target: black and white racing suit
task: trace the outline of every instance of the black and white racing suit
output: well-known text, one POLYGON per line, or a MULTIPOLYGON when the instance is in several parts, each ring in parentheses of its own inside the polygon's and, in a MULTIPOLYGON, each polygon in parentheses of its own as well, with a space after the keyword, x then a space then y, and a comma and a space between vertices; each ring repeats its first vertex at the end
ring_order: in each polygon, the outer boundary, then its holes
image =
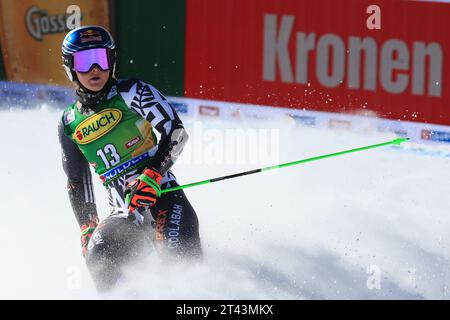
MULTIPOLYGON (((163 177, 161 189, 178 186, 177 180, 170 169, 183 147, 187 139, 187 135, 180 119, 174 109, 160 92, 149 84, 139 80, 131 79, 129 80, 119 80, 111 89, 109 95, 120 94, 131 111, 137 113, 149 122, 160 133, 160 137, 151 167, 160 172, 163 177), (179 139, 180 134, 185 138, 179 143, 173 143, 174 139, 179 139)), ((178 257, 200 257, 202 253, 199 234, 199 227, 197 215, 182 190, 161 194, 154 206, 150 208, 150 218, 156 246, 178 257)), ((60 123, 58 130, 62 152, 63 168, 68 178, 68 193, 75 216, 80 226, 89 222, 97 213, 90 169, 88 163, 76 144, 65 135, 62 123, 60 123)), ((143 169, 137 169, 121 176, 107 186, 110 208, 110 217, 127 216, 127 210, 124 198, 124 190, 127 184, 139 176, 143 169)), ((115 221, 107 218, 102 222, 115 221)), ((83 112, 83 108, 78 109, 83 112)))

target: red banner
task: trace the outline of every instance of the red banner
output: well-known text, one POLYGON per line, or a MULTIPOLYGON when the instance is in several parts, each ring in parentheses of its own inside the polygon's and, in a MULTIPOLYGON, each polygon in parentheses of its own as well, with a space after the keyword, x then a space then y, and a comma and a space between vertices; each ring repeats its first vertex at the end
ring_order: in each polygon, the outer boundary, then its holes
POLYGON ((448 25, 450 18, 450 4, 430 2, 391 0, 387 1, 341 0, 230 0, 224 1, 188 0, 187 8, 185 90, 187 97, 307 109, 311 110, 337 112, 352 112, 370 110, 385 118, 450 125, 450 79, 444 75, 450 75, 450 39, 448 25))

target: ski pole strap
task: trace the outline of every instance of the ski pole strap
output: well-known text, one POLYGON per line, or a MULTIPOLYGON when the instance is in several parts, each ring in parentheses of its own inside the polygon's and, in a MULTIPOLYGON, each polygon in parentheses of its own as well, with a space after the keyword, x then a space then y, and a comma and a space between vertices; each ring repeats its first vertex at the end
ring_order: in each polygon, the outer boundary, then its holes
POLYGON ((153 188, 157 193, 158 198, 161 194, 161 188, 157 182, 153 179, 149 177, 145 174, 141 174, 139 177, 139 180, 143 181, 153 188))
POLYGON ((81 235, 86 235, 94 230, 95 230, 95 228, 88 226, 84 228, 82 228, 81 233, 81 235))
POLYGON ((130 204, 131 198, 131 194, 132 193, 128 192, 125 197, 125 202, 128 206, 130 204))

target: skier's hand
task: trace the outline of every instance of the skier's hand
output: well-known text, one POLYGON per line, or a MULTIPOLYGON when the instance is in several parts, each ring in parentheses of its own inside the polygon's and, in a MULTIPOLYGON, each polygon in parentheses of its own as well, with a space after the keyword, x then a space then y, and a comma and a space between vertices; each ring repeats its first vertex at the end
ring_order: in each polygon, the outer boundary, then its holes
POLYGON ((94 216, 89 222, 90 223, 83 224, 80 229, 81 229, 81 239, 82 253, 85 258, 87 253, 87 248, 89 241, 91 238, 94 231, 98 224, 98 217, 94 216))
POLYGON ((132 211, 130 210, 128 210, 128 220, 138 226, 142 225, 143 223, 144 217, 139 211, 139 209, 136 209, 132 211))
POLYGON ((146 209, 152 206, 156 203, 157 198, 161 193, 161 189, 160 187, 162 178, 161 174, 156 171, 152 169, 145 169, 141 175, 127 186, 125 190, 125 197, 128 207, 129 212, 133 213, 137 209, 146 209))

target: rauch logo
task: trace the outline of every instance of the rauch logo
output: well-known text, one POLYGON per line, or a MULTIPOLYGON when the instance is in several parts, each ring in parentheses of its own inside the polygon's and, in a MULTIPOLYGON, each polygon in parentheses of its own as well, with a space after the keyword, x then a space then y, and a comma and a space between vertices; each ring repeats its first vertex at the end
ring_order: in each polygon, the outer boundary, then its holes
POLYGON ((82 122, 76 127, 75 132, 73 136, 78 144, 87 144, 101 137, 110 131, 118 124, 122 117, 122 111, 115 109, 106 109, 98 113, 93 115, 82 122))

